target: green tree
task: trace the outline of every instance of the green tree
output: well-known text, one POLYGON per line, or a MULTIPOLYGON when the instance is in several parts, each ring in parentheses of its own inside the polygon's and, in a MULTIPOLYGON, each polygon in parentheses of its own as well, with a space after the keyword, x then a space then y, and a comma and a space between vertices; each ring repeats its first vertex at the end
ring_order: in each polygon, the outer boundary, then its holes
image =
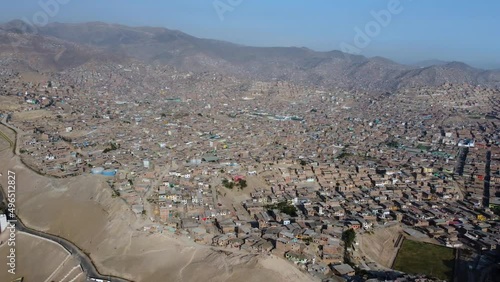
POLYGON ((306 237, 302 239, 303 243, 304 241, 306 245, 308 245, 313 242, 313 239, 310 237, 306 237))
POLYGON ((297 216, 297 208, 295 206, 291 205, 288 205, 284 207, 280 210, 284 213, 290 216, 295 217, 297 216))
POLYGON ((356 235, 355 231, 353 229, 349 229, 349 230, 344 231, 342 235, 342 239, 345 243, 346 248, 351 248, 354 242, 356 235))
POLYGON ((293 205, 292 205, 285 201, 284 201, 277 204, 269 205, 266 206, 266 208, 271 210, 273 209, 277 209, 286 214, 290 216, 295 217, 297 216, 297 208, 293 205))
POLYGON ((222 184, 225 188, 229 189, 233 189, 235 184, 234 182, 231 182, 224 178, 223 180, 222 178, 222 184))
POLYGON ((400 146, 398 142, 393 140, 391 141, 386 143, 387 146, 393 148, 398 148, 400 146))

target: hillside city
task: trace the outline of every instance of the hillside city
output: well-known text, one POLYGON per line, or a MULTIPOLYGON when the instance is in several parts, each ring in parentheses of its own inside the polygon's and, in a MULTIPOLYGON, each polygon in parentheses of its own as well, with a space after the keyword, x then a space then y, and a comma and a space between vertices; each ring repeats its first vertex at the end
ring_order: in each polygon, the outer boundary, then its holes
POLYGON ((26 166, 39 174, 62 179, 91 174, 105 179, 114 198, 124 201, 133 213, 144 222, 141 232, 182 236, 201 244, 225 250, 277 256, 288 260, 298 268, 323 281, 335 281, 340 277, 350 281, 360 281, 377 278, 398 281, 418 281, 449 280, 450 274, 434 276, 411 273, 397 267, 396 253, 403 243, 402 237, 464 251, 455 253, 463 265, 454 267, 454 275, 473 275, 478 282, 491 264, 498 260, 500 239, 499 217, 500 213, 500 90, 468 84, 445 83, 439 86, 409 87, 382 93, 307 85, 284 80, 260 81, 210 72, 186 72, 170 66, 133 61, 127 64, 92 62, 60 72, 21 72, 10 66, 20 63, 14 58, 2 58, 0 77, 2 81, 0 113, 1 123, 17 132, 17 152, 26 166), (376 231, 401 230, 379 244, 391 244, 390 249, 373 249, 376 231), (378 257, 386 251, 390 258, 378 257))

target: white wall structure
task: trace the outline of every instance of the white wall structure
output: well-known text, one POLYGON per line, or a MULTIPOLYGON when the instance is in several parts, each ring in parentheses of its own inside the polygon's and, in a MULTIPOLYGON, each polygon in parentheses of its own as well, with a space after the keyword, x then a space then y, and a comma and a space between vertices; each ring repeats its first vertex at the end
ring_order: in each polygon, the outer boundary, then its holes
POLYGON ((0 233, 4 232, 7 227, 8 224, 7 220, 7 216, 4 214, 0 214, 0 233))

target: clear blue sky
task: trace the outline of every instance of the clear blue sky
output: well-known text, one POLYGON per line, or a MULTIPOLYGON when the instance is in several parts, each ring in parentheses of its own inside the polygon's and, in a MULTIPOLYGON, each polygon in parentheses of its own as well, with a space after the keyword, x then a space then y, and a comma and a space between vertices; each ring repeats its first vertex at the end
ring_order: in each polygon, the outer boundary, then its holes
MULTIPOLYGON (((60 5, 59 10, 49 21, 71 22, 102 21, 137 26, 158 26, 181 30, 194 36, 225 40, 246 45, 265 46, 303 46, 317 50, 340 50, 343 42, 354 47, 355 27, 364 30, 368 23, 374 20, 371 11, 387 10, 388 3, 395 0, 247 0, 16 0, 3 2, 0 21, 25 18, 31 21, 36 12, 43 10, 38 2, 69 2, 60 5), (223 21, 214 7, 214 3, 235 3, 238 5, 223 13, 223 21)), ((392 14, 391 22, 370 38, 370 43, 357 49, 365 56, 381 56, 406 63, 430 59, 452 60, 463 61, 477 67, 490 68, 500 68, 500 1, 496 0, 400 0, 402 11, 392 14)))

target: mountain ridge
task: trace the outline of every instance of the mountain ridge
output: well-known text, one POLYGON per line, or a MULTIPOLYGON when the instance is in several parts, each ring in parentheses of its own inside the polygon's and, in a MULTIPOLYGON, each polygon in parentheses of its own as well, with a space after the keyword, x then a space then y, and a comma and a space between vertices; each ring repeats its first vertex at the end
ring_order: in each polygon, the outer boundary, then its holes
POLYGON ((337 50, 321 52, 302 47, 253 47, 219 40, 199 38, 180 31, 159 27, 131 27, 123 25, 99 22, 79 23, 51 23, 43 27, 34 27, 17 20, 1 25, 0 30, 15 33, 48 37, 94 48, 113 54, 136 59, 149 63, 169 64, 183 71, 205 72, 206 71, 264 81, 273 80, 283 80, 326 87, 333 87, 371 91, 392 91, 404 87, 435 86, 447 83, 465 83, 495 88, 500 88, 500 70, 481 70, 460 62, 445 62, 435 65, 424 66, 399 64, 387 58, 377 57, 368 58, 360 55, 347 54, 337 50))

